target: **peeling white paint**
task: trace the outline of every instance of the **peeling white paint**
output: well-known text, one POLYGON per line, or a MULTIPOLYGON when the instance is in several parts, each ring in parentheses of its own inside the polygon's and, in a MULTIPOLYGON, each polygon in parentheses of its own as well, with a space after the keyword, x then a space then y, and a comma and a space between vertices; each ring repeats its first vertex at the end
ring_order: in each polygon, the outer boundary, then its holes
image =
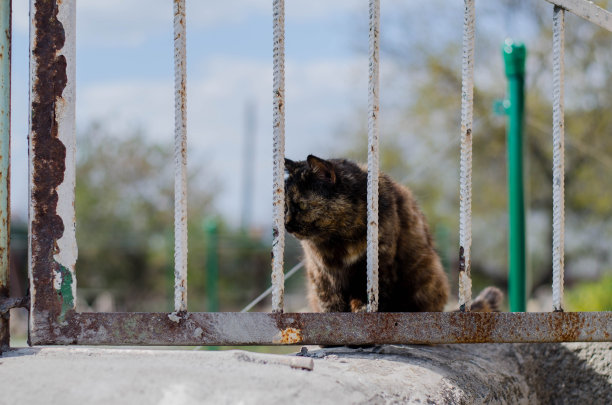
POLYGON ((168 317, 170 320, 176 323, 179 323, 181 319, 181 317, 175 312, 173 312, 169 314, 168 317))
POLYGON ((54 289, 57 291, 61 289, 61 287, 63 279, 61 272, 57 271, 54 271, 53 284, 54 289))
POLYGON ((75 229, 76 225, 74 201, 75 200, 76 144, 75 101, 76 57, 76 0, 66 0, 58 4, 58 20, 62 23, 65 33, 65 43, 59 54, 64 55, 67 62, 66 70, 67 82, 62 94, 62 101, 55 104, 55 111, 58 124, 58 137, 66 148, 64 182, 58 186, 58 196, 57 213, 62 219, 64 226, 63 236, 57 241, 58 253, 54 255, 54 260, 67 269, 72 273, 72 294, 76 304, 76 285, 75 266, 78 254, 75 229))

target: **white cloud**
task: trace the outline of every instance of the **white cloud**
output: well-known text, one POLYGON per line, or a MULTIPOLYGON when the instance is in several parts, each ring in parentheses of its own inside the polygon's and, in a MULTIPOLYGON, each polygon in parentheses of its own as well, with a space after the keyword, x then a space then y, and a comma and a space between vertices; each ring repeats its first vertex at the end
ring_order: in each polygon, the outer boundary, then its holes
MULTIPOLYGON (((78 0, 77 5, 77 38, 82 44, 112 47, 134 47, 140 45, 148 38, 162 34, 172 35, 173 19, 173 3, 167 0, 78 0)), ((213 1, 191 0, 186 3, 188 31, 204 28, 211 28, 239 23, 253 16, 269 17, 271 27, 272 15, 272 6, 270 0, 235 0, 213 1)), ((359 10, 367 13, 367 7, 355 0, 293 0, 286 3, 286 15, 294 21, 305 21, 315 19, 333 18, 340 13, 359 10)), ((17 1, 13 3, 14 29, 21 33, 27 33, 29 22, 28 14, 29 1, 17 1)))
MULTIPOLYGON (((218 179, 225 191, 219 197, 218 206, 222 213, 237 220, 240 204, 240 180, 244 124, 243 109, 247 100, 254 102, 257 110, 255 196, 253 217, 258 224, 268 224, 271 218, 272 128, 271 61, 262 60, 260 55, 252 59, 207 54, 202 65, 190 65, 188 75, 188 125, 190 158, 192 162, 203 161, 218 179)), ((333 138, 338 125, 357 108, 367 105, 367 60, 363 57, 314 59, 303 64, 291 59, 287 60, 286 79, 286 153, 294 159, 304 158, 309 152, 327 156, 336 149, 337 140, 333 138)), ((172 140, 174 123, 173 79, 126 77, 104 81, 80 80, 77 87, 77 126, 82 130, 93 120, 101 121, 109 130, 121 134, 139 127, 156 140, 172 140)), ((172 4, 166 0, 78 0, 77 35, 80 41, 113 47, 136 46, 147 38, 171 32, 172 4)), ((271 21, 271 3, 266 0, 232 0, 219 2, 187 1, 189 29, 218 26, 241 21, 256 14, 271 21)), ((334 18, 343 12, 368 12, 365 3, 352 0, 292 0, 287 3, 287 14, 294 22, 334 18)), ((28 2, 14 2, 14 28, 22 34, 28 30, 28 2)), ((15 184, 23 181, 17 178, 15 184)))
MULTIPOLYGON (((218 206, 222 213, 237 220, 240 206, 240 181, 245 102, 250 99, 256 106, 257 116, 255 186, 254 218, 258 224, 267 224, 270 219, 272 157, 271 124, 272 98, 271 94, 272 70, 270 64, 237 58, 218 57, 212 59, 197 72, 191 72, 188 84, 188 113, 189 157, 195 161, 203 160, 207 168, 212 171, 225 191, 219 197, 218 206)), ((361 99, 364 106, 367 101, 367 63, 362 57, 347 60, 315 62, 303 64, 288 62, 286 83, 287 89, 286 105, 287 111, 287 153, 298 160, 310 153, 328 154, 335 142, 332 136, 340 120, 354 109, 356 100, 361 99)), ((101 121, 112 130, 120 132, 138 127, 158 140, 173 138, 173 83, 151 79, 85 84, 78 90, 77 118, 81 128, 93 120, 101 121)))
POLYGON ((173 96, 173 82, 168 82, 148 80, 121 80, 112 82, 85 84, 77 89, 77 120, 80 130, 87 124, 94 120, 101 121, 109 131, 121 133, 136 128, 142 128, 150 136, 158 140, 168 137, 172 134, 174 105, 173 96))

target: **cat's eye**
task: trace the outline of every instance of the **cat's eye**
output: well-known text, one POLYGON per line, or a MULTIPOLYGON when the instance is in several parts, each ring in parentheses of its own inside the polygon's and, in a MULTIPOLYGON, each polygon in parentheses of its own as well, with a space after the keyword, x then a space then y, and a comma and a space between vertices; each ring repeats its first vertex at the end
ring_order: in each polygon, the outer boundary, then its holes
POLYGON ((302 210, 306 210, 307 208, 307 203, 303 201, 300 201, 299 204, 299 208, 302 210))

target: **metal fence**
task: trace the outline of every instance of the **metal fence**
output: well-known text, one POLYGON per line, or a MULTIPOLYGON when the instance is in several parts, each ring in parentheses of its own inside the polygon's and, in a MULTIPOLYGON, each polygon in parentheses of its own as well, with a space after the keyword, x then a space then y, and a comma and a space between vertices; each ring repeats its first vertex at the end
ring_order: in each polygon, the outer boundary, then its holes
MULTIPOLYGON (((187 292, 186 256, 187 248, 185 164, 186 148, 185 0, 174 0, 176 99, 175 132, 176 195, 175 221, 175 312, 169 313, 76 313, 76 246, 74 200, 75 170, 75 0, 30 0, 30 23, 30 197, 29 250, 30 304, 29 340, 31 344, 192 345, 342 344, 519 342, 612 341, 612 312, 563 313, 563 225, 564 221, 563 190, 563 82, 564 12, 568 11, 612 31, 612 14, 584 0, 546 0, 554 4, 553 29, 554 114, 553 120, 554 169, 553 311, 540 313, 470 313, 471 184, 475 0, 465 0, 462 77, 460 184, 460 269, 459 288, 461 311, 449 313, 377 313, 378 183, 379 41, 380 0, 370 0, 370 57, 368 155, 368 313, 283 313, 284 185, 284 0, 273 0, 273 42, 274 68, 273 91, 274 181, 273 194, 274 228, 272 272, 272 313, 187 313, 187 292)), ((2 104, 0 150, 2 165, 0 183, 0 204, 8 204, 8 150, 8 72, 11 53, 0 54, 0 95, 2 104)), ((2 206, 0 264, 8 269, 8 206, 2 206)), ((2 27, 8 38, 0 46, 10 47, 10 0, 1 0, 2 27)), ((0 279, 0 294, 6 295, 7 273, 3 270, 0 279)))

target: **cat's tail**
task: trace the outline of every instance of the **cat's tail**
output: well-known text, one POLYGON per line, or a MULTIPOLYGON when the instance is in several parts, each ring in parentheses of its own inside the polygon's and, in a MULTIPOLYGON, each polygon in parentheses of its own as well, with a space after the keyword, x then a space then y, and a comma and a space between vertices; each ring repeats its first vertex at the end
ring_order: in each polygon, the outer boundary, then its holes
POLYGON ((504 295, 501 290, 496 287, 490 286, 484 289, 473 301, 471 305, 471 312, 500 312, 500 306, 503 299, 504 295))

